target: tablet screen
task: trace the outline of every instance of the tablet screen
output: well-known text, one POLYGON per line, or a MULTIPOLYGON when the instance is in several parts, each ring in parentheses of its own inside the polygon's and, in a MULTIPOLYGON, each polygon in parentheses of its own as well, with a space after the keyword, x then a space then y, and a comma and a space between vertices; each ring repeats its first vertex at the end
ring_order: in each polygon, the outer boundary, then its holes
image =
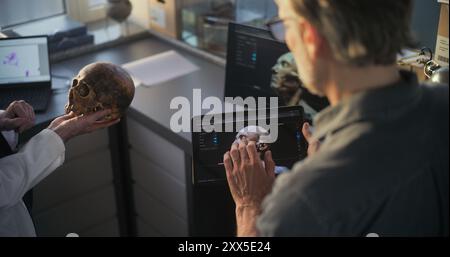
MULTIPOLYGON (((268 131, 262 127, 256 125, 248 119, 246 119, 241 129, 237 129, 233 132, 206 132, 203 130, 200 132, 194 132, 192 137, 194 165, 194 183, 206 183, 226 181, 225 169, 223 163, 223 155, 230 150, 232 144, 244 136, 249 140, 257 141, 257 147, 262 157, 265 150, 270 149, 276 166, 275 171, 278 174, 289 171, 295 163, 306 157, 307 147, 307 143, 302 134, 301 129, 303 122, 303 110, 301 106, 279 108, 278 115, 278 135, 275 142, 266 144, 265 137, 268 131)), ((232 120, 234 127, 236 128, 236 123, 232 120)), ((268 120, 271 116, 267 115, 268 120)))

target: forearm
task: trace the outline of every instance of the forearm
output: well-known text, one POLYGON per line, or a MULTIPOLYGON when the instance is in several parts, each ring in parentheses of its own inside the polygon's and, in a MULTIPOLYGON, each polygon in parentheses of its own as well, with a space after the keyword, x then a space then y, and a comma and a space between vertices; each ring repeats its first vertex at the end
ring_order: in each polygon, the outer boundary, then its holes
POLYGON ((258 235, 256 227, 256 220, 260 213, 260 209, 259 206, 237 206, 236 209, 237 232, 237 237, 254 237, 258 235))
POLYGON ((38 183, 63 163, 65 148, 63 143, 59 137, 50 130, 44 130, 33 138, 17 153, 0 159, 0 208, 15 205, 23 196, 23 194, 38 183))

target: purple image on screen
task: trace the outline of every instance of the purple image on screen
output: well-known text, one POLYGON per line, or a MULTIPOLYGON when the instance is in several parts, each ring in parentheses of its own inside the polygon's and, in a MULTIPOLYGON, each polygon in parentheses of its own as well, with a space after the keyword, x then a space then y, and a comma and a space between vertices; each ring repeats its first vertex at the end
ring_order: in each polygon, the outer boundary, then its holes
POLYGON ((28 76, 29 78, 29 70, 26 70, 25 74, 27 78, 28 76))
POLYGON ((14 52, 10 53, 9 55, 5 56, 5 59, 3 60, 3 64, 18 66, 19 61, 16 53, 14 52))

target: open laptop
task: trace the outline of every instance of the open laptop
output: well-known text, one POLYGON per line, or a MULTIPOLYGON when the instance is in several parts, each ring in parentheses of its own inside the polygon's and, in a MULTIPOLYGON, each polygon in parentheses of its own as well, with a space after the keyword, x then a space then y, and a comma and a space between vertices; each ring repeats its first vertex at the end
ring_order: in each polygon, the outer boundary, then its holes
POLYGON ((11 102, 18 100, 23 100, 30 104, 37 112, 46 110, 51 94, 51 77, 49 57, 48 42, 47 36, 31 36, 33 37, 0 38, 0 109, 6 109, 11 102))

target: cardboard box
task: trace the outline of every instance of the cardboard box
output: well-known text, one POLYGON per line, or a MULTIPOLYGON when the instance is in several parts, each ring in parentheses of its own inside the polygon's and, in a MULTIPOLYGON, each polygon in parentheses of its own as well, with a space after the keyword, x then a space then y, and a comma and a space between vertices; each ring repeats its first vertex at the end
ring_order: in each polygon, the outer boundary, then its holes
POLYGON ((435 61, 443 66, 449 66, 449 0, 440 0, 440 14, 439 24, 438 31, 436 47, 435 52, 435 61))

